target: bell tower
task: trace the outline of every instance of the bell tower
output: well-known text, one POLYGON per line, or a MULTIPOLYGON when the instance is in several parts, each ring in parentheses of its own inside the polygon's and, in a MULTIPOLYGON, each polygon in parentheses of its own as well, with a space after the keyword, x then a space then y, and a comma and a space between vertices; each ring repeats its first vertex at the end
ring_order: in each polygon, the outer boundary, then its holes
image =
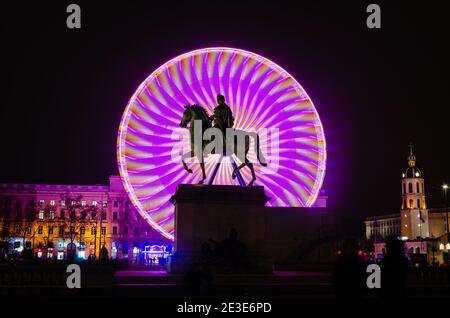
POLYGON ((425 198, 424 176, 422 172, 416 165, 416 158, 413 152, 414 145, 409 144, 410 153, 407 159, 408 167, 402 175, 401 183, 402 187, 401 221, 402 227, 401 234, 403 238, 414 239, 418 237, 429 237, 428 222, 428 213, 425 198))

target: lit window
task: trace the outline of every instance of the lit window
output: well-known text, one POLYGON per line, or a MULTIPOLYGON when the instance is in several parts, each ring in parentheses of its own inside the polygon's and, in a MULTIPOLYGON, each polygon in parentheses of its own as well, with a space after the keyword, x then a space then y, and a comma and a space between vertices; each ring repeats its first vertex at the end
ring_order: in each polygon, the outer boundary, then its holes
POLYGON ((81 204, 82 206, 86 206, 86 201, 82 201, 81 204))
POLYGON ((60 204, 62 204, 60 205, 64 207, 65 205, 65 200, 61 200, 60 204))
POLYGON ((50 200, 50 206, 55 206, 55 200, 50 200))
POLYGON ((71 202, 72 207, 73 206, 74 206, 76 202, 73 200, 71 202))
POLYGON ((103 201, 103 207, 107 207, 107 203, 109 203, 107 201, 103 201))
POLYGON ((46 203, 45 202, 44 200, 40 200, 39 202, 40 206, 42 206, 46 203))
POLYGON ((44 220, 44 212, 42 209, 40 212, 39 210, 38 218, 42 220, 43 218, 44 220))
POLYGON ((92 201, 92 206, 97 206, 97 201, 92 201))
POLYGON ((54 211, 50 211, 50 218, 51 220, 55 219, 55 212, 54 211))

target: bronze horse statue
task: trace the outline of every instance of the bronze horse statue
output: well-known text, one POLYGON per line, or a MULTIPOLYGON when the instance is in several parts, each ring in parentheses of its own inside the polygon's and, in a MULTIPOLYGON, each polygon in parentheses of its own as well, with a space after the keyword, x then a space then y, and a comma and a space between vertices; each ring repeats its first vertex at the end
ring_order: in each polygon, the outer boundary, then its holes
MULTIPOLYGON (((202 178, 198 184, 203 184, 206 178, 204 161, 204 157, 212 153, 216 154, 218 150, 213 148, 212 152, 205 152, 205 148, 216 140, 204 140, 203 138, 205 131, 208 135, 207 129, 213 129, 210 117, 205 109, 197 104, 185 106, 180 125, 180 127, 185 128, 189 125, 191 151, 182 155, 182 163, 185 170, 190 173, 193 173, 184 160, 186 158, 197 157, 202 171, 202 178), (201 150, 197 145, 194 137, 196 129, 201 132, 201 150), (201 130, 197 125, 201 124, 201 130)), ((232 154, 226 149, 232 149, 232 153, 236 155, 241 162, 239 166, 235 167, 232 174, 232 178, 235 179, 238 171, 246 166, 250 169, 252 175, 252 179, 247 186, 252 186, 256 178, 253 163, 248 160, 247 156, 250 146, 250 137, 253 136, 255 140, 255 150, 258 161, 262 166, 268 166, 260 149, 259 135, 256 133, 248 133, 244 131, 232 129, 234 135, 243 135, 244 145, 239 145, 239 138, 233 138, 233 140, 224 136, 221 144, 222 146, 222 155, 229 156, 232 154), (239 151, 239 146, 243 146, 243 151, 239 151)))

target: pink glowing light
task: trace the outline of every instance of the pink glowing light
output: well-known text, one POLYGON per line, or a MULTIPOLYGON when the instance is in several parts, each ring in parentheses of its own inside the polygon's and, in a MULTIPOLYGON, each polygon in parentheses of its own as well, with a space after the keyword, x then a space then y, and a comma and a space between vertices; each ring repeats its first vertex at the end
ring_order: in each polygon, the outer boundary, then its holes
MULTIPOLYGON (((215 105, 216 94, 223 94, 234 115, 236 129, 257 131, 260 136, 261 147, 269 164, 267 168, 254 164, 257 177, 256 184, 263 185, 271 200, 268 206, 311 206, 316 200, 324 178, 326 162, 326 144, 322 125, 314 104, 300 84, 285 70, 268 59, 250 52, 231 48, 207 48, 189 52, 172 59, 153 72, 138 88, 131 98, 123 114, 118 133, 117 152, 119 170, 130 199, 141 215, 149 224, 167 238, 173 239, 174 207, 168 200, 175 192, 176 186, 181 183, 197 183, 201 176, 198 164, 190 163, 195 173, 189 174, 183 169, 180 157, 173 156, 189 148, 188 130, 178 128, 185 104, 200 104, 211 114, 215 105)), ((232 167, 230 162, 221 164, 213 184, 239 184, 231 177, 232 167)), ((207 176, 211 175, 218 158, 217 154, 205 158, 207 176)), ((250 179, 250 172, 245 168, 240 172, 247 183, 250 179)), ((256 163, 255 152, 251 150, 248 158, 256 163)))

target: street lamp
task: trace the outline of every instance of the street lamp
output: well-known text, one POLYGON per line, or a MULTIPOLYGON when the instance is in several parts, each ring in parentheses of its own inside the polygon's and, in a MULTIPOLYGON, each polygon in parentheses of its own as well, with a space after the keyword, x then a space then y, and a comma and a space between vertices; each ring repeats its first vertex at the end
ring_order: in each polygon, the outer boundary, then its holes
MULTIPOLYGON (((442 186, 442 190, 444 191, 444 204, 446 216, 447 234, 447 245, 446 243, 445 248, 450 254, 450 240, 449 221, 449 216, 447 208, 447 191, 449 187, 447 183, 446 185, 445 182, 442 186)), ((449 258, 450 260, 450 257, 449 258)))
POLYGON ((447 205, 447 190, 449 189, 449 185, 447 184, 442 184, 442 188, 444 192, 445 206, 447 205))

